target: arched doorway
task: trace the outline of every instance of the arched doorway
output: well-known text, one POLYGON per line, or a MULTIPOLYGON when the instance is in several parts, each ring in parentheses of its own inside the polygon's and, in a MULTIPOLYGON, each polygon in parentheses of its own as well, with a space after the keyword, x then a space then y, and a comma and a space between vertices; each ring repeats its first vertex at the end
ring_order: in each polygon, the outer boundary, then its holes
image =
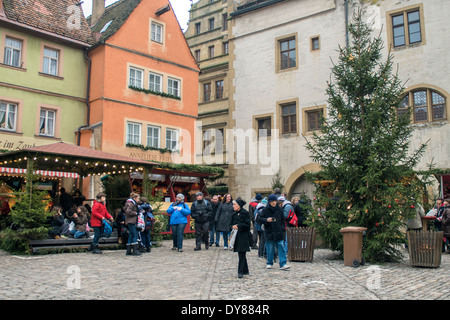
POLYGON ((313 163, 301 167, 296 170, 290 175, 285 184, 285 189, 289 199, 291 199, 296 196, 300 196, 302 194, 306 193, 307 196, 312 199, 315 193, 316 188, 315 185, 308 181, 305 176, 305 172, 316 172, 320 171, 320 165, 313 163))

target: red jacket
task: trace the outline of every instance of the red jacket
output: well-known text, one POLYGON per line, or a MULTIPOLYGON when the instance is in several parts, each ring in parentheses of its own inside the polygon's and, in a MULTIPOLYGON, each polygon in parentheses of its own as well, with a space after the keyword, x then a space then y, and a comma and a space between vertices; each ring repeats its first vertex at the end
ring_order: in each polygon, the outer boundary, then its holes
POLYGON ((107 219, 111 219, 112 217, 108 212, 104 203, 98 202, 94 200, 92 211, 91 221, 90 222, 92 227, 101 227, 102 225, 102 220, 103 218, 107 219))

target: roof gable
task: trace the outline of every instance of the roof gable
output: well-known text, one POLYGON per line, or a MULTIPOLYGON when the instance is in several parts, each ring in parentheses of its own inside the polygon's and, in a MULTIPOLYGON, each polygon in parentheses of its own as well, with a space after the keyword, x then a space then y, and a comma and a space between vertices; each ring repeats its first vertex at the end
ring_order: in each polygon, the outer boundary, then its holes
POLYGON ((81 7, 78 0, 0 0, 3 1, 4 12, 8 20, 16 22, 38 29, 71 39, 83 42, 87 44, 92 44, 94 39, 85 18, 81 7))

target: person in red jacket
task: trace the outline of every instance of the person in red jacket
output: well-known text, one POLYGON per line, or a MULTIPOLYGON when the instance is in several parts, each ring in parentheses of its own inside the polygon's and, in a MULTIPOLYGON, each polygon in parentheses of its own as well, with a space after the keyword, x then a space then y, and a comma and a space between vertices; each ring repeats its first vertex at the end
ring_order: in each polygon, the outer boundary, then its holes
POLYGON ((98 245, 99 239, 101 236, 102 224, 104 219, 109 219, 107 220, 113 221, 112 216, 108 212, 106 206, 106 193, 100 193, 96 197, 97 200, 93 200, 92 213, 90 223, 94 230, 94 236, 93 241, 89 249, 93 253, 103 253, 99 249, 98 245))

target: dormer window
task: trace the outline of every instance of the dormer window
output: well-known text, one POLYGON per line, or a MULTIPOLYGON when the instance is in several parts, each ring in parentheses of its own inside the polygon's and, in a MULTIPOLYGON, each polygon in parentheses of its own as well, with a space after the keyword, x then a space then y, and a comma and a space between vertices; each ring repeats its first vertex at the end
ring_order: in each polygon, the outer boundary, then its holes
POLYGON ((100 32, 101 33, 105 32, 111 24, 113 21, 114 20, 111 20, 107 22, 103 27, 100 32))

